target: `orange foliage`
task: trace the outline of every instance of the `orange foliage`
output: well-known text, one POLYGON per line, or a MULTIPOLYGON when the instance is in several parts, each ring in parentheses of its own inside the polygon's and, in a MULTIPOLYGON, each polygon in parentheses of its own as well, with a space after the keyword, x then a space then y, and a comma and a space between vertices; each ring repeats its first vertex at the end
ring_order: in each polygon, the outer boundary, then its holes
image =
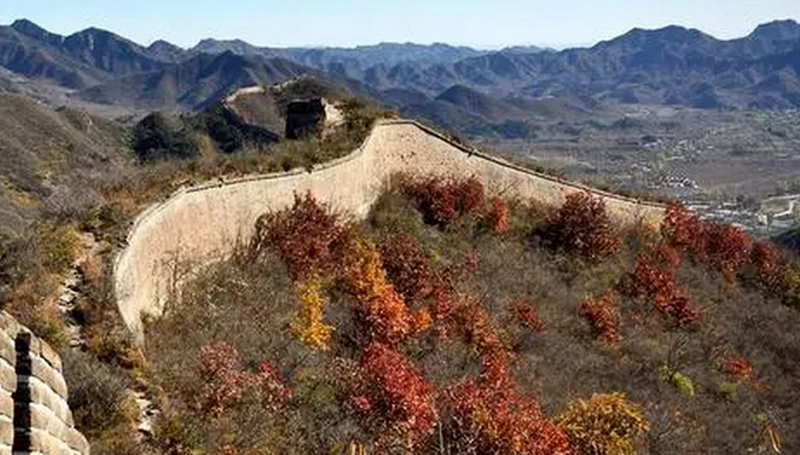
POLYGON ((778 292, 783 285, 783 279, 786 267, 779 251, 771 244, 764 242, 757 242, 753 245, 751 261, 755 267, 759 283, 763 290, 772 293, 778 292))
POLYGON ((450 416, 449 422, 452 433, 452 440, 461 445, 459 453, 490 453, 518 455, 563 455, 572 454, 566 433, 543 415, 537 400, 533 397, 520 394, 508 372, 507 357, 500 352, 489 356, 484 356, 484 371, 478 379, 465 381, 447 390, 445 394, 450 416))
POLYGON ((654 306, 664 313, 673 316, 680 325, 690 325, 700 321, 702 315, 692 308, 688 291, 677 286, 676 281, 676 275, 680 260, 680 255, 674 247, 661 243, 657 247, 644 251, 638 258, 634 269, 623 283, 621 288, 624 294, 634 298, 639 297, 646 297, 652 302, 654 306))
POLYGON ((707 249, 706 255, 711 265, 725 276, 731 282, 747 263, 751 253, 751 241, 747 234, 740 228, 727 224, 714 223, 709 225, 707 230, 708 234, 707 249))
POLYGON ((749 236, 740 228, 724 223, 711 223, 701 220, 697 214, 690 213, 681 205, 675 204, 668 208, 661 226, 661 232, 664 239, 671 246, 690 255, 693 260, 698 263, 707 263, 725 275, 728 280, 733 280, 746 264, 751 253, 751 242, 749 236))
POLYGON ((292 396, 291 389, 283 384, 271 362, 262 362, 255 373, 243 370, 239 352, 231 345, 225 342, 204 346, 201 350, 201 374, 204 384, 200 391, 198 400, 200 409, 215 418, 220 418, 226 410, 233 406, 247 393, 252 393, 261 401, 265 408, 274 411, 285 401, 292 396))
POLYGON ((397 290, 410 306, 415 306, 421 305, 432 294, 435 276, 433 268, 427 256, 421 251, 418 241, 410 236, 401 235, 393 237, 381 246, 381 252, 387 276, 397 290))
POLYGON ((743 359, 732 359, 727 361, 724 367, 725 372, 737 379, 741 380, 745 380, 753 378, 754 373, 754 369, 750 363, 743 359))
POLYGON ((359 304, 359 309, 361 316, 367 327, 367 333, 370 339, 377 340, 392 344, 402 341, 415 331, 414 318, 400 295, 388 281, 385 272, 380 252, 374 244, 366 240, 353 242, 346 256, 345 274, 345 280, 359 304))
POLYGON ((597 334, 601 336, 607 341, 612 343, 620 341, 622 338, 620 328, 619 301, 619 296, 615 291, 610 291, 598 299, 586 299, 581 305, 581 312, 589 321, 597 334))
POLYGON ((667 208, 661 227, 661 234, 665 241, 671 246, 679 250, 695 253, 696 259, 703 261, 706 249, 707 233, 707 226, 705 222, 700 219, 699 215, 689 212, 680 204, 672 204, 667 208))
POLYGON ((443 320, 445 333, 463 337, 465 342, 472 344, 481 355, 503 351, 504 348, 500 338, 494 329, 489 313, 484 309, 476 299, 468 296, 451 297, 450 304, 452 305, 450 313, 443 320))
POLYGON ((495 196, 492 201, 492 205, 490 207, 486 217, 490 227, 495 234, 502 234, 508 232, 510 229, 510 210, 505 200, 498 196, 495 196))

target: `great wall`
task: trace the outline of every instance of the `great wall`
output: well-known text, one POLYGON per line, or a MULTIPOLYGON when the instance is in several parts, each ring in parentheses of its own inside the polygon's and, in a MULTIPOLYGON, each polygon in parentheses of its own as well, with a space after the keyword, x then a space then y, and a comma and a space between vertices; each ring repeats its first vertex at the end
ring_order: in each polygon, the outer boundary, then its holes
POLYGON ((360 217, 365 216, 385 185, 399 172, 415 175, 475 176, 485 183, 489 193, 534 200, 553 205, 561 204, 567 194, 577 191, 589 191, 604 199, 609 212, 621 223, 657 223, 663 214, 664 206, 608 193, 527 169, 459 144, 439 133, 416 122, 407 120, 387 120, 378 122, 362 146, 347 156, 315 167, 310 171, 300 169, 289 172, 216 181, 198 186, 180 189, 163 202, 151 206, 137 218, 129 232, 126 245, 117 257, 114 266, 114 285, 119 310, 128 328, 143 342, 142 315, 159 317, 168 298, 176 290, 184 274, 182 264, 191 264, 196 267, 226 256, 240 240, 249 238, 258 217, 263 213, 290 205, 295 194, 309 191, 336 210, 360 217))
POLYGON ((8 314, 0 311, 0 455, 22 454, 39 455, 89 455, 90 451, 87 439, 75 429, 72 414, 67 402, 67 387, 63 374, 61 359, 54 349, 31 333, 8 314))
MULTIPOLYGON (((569 192, 588 191, 604 199, 609 212, 622 224, 635 222, 658 223, 663 215, 664 206, 608 193, 527 169, 470 148, 416 122, 408 120, 384 120, 378 122, 360 147, 345 157, 304 170, 215 181, 178 190, 162 202, 152 205, 138 216, 129 231, 126 244, 114 261, 114 288, 118 307, 125 324, 140 342, 144 341, 142 315, 159 316, 168 297, 177 291, 183 277, 182 263, 195 268, 227 256, 240 240, 249 238, 258 217, 263 213, 289 206, 296 195, 309 191, 336 210, 358 217, 365 217, 385 186, 397 174, 453 176, 475 176, 485 183, 489 192, 513 198, 532 199, 551 205, 561 204, 569 192)), ((76 430, 67 401, 68 394, 60 357, 49 345, 35 336, 8 314, 0 311, 0 454, 61 455, 89 455, 90 447, 85 437, 76 430)))

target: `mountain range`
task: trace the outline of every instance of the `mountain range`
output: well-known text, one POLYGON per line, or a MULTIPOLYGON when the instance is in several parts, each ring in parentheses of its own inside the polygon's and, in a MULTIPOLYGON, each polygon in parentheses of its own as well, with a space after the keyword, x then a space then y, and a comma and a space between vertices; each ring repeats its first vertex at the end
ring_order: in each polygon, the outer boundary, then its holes
POLYGON ((67 89, 74 100, 146 109, 197 110, 206 106, 240 86, 274 83, 307 74, 333 80, 358 94, 375 99, 391 107, 443 123, 478 131, 511 131, 536 117, 536 107, 559 100, 562 109, 585 109, 598 103, 664 104, 717 109, 761 108, 779 109, 800 107, 800 24, 791 20, 777 21, 759 26, 748 36, 732 40, 719 40, 698 30, 672 26, 656 30, 634 29, 623 35, 588 48, 567 49, 559 52, 528 47, 513 47, 494 52, 440 44, 427 45, 387 43, 353 48, 262 48, 240 40, 223 41, 206 39, 189 50, 159 40, 146 47, 110 32, 93 27, 65 37, 52 33, 25 19, 0 27, 0 68, 0 90, 13 91, 20 81, 11 81, 10 75, 67 89))

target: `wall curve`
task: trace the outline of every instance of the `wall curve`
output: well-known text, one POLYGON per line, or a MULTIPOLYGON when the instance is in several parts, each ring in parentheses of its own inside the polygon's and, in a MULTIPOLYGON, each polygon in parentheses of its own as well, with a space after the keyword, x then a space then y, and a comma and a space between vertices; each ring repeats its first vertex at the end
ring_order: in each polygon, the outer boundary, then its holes
POLYGON ((416 122, 407 120, 387 120, 378 123, 361 147, 346 157, 317 166, 311 171, 302 170, 225 180, 179 190, 166 200, 147 209, 136 219, 129 233, 126 246, 117 257, 114 266, 114 281, 117 304, 127 327, 143 342, 142 315, 160 316, 166 300, 181 278, 177 265, 186 261, 194 264, 207 263, 232 251, 238 239, 247 239, 251 235, 257 218, 265 212, 286 207, 292 203, 294 194, 309 191, 335 209, 364 217, 379 195, 382 185, 397 172, 424 175, 475 176, 485 183, 490 192, 540 201, 547 204, 560 205, 568 193, 585 190, 604 198, 609 212, 623 224, 640 220, 657 224, 663 215, 665 206, 620 196, 532 171, 450 141, 443 135, 416 122))

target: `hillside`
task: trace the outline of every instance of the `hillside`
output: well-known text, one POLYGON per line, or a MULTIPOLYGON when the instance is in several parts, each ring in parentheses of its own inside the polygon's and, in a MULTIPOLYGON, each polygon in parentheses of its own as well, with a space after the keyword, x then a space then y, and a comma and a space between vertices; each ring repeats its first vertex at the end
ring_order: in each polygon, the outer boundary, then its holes
POLYGON ((540 455, 613 453, 613 447, 626 447, 626 453, 658 454, 691 453, 722 454, 776 450, 791 453, 799 443, 794 431, 800 412, 793 397, 800 356, 792 326, 800 321, 795 293, 783 294, 786 284, 773 266, 785 267, 768 245, 756 244, 757 258, 749 263, 750 241, 731 226, 706 224, 678 210, 662 224, 661 235, 640 229, 616 229, 604 210, 578 193, 560 208, 542 206, 532 201, 505 202, 474 179, 440 180, 420 176, 385 191, 365 221, 357 223, 308 195, 297 195, 293 206, 265 213, 257 222, 253 236, 229 260, 215 264, 187 282, 180 300, 167 300, 165 314, 147 326, 147 355, 172 420, 169 432, 155 431, 155 437, 198 450, 244 453, 266 447, 288 453, 360 450, 379 453, 540 455), (777 294, 762 286, 775 283, 777 294))
POLYGON ((53 212, 74 210, 94 202, 92 192, 86 185, 88 181, 109 177, 115 173, 123 173, 133 160, 133 155, 127 146, 127 130, 116 123, 77 111, 66 109, 55 111, 27 98, 15 95, 0 94, 0 154, 0 234, 19 233, 43 211, 53 212))
MULTIPOLYGON (((50 219, 0 255, 0 298, 9 310, 53 344, 64 347, 76 336, 78 349, 63 358, 76 425, 91 440, 94 455, 239 454, 269 450, 284 453, 340 452, 363 447, 370 453, 590 454, 598 444, 627 447, 641 454, 722 453, 769 450, 771 436, 789 454, 799 444, 793 429, 800 417, 793 395, 798 355, 791 327, 798 322, 796 265, 766 245, 754 242, 735 227, 702 221, 683 211, 673 212, 659 232, 648 229, 663 216, 664 207, 594 191, 604 202, 580 191, 583 187, 512 166, 408 121, 386 121, 371 129, 379 111, 351 100, 340 104, 346 121, 322 139, 283 142, 272 148, 202 156, 125 168, 125 158, 106 153, 107 167, 63 157, 74 168, 100 169, 109 177, 116 163, 129 174, 115 185, 80 172, 83 196, 99 182, 105 197, 50 219), (57 293, 65 272, 75 273, 73 308, 61 311, 57 293), (141 311, 165 302, 163 317, 147 319, 144 345, 133 343, 141 311), (203 253, 218 255, 228 249, 231 259, 208 266, 203 253), (144 210, 179 186, 184 188, 160 205, 144 210), (597 423, 613 427, 614 438, 596 438, 605 431, 597 423), (356 151, 332 166, 314 165, 356 151), (428 178, 436 172, 459 179, 428 178)), ((192 115, 166 116, 156 122, 173 132, 210 133, 209 125, 276 127, 288 100, 311 95, 337 99, 342 89, 305 78, 276 87, 245 91, 192 115)), ((20 151, 46 141, 45 131, 87 150, 92 145, 120 143, 114 125, 66 110, 55 112, 19 97, 7 96, 4 130, 16 128, 20 151)), ((437 98, 436 105, 492 116, 498 102, 459 86, 437 98)), ((569 104, 506 99, 500 107, 546 115, 548 110, 580 109, 569 104)), ((33 155, 47 158, 63 149, 50 144, 33 155)), ((21 170, 47 169, 47 163, 33 161, 21 170)))

